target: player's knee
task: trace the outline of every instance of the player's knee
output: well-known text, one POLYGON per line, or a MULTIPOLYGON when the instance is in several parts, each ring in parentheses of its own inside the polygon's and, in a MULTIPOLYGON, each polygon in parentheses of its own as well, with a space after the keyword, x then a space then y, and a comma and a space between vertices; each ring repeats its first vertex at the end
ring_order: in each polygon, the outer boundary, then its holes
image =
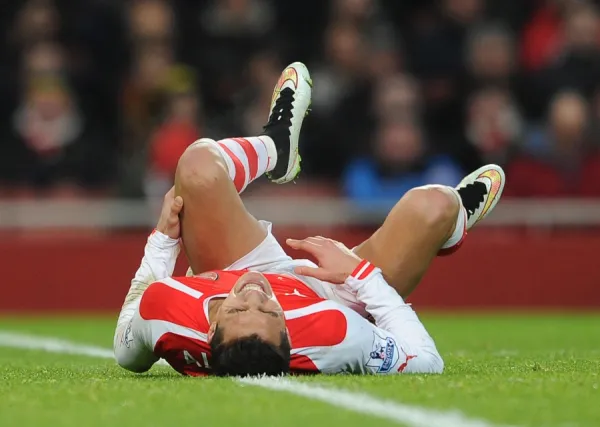
POLYGON ((418 212, 425 222, 427 226, 443 226, 454 223, 458 214, 459 205, 456 196, 452 193, 450 189, 440 186, 430 186, 426 187, 421 187, 410 190, 405 196, 414 210, 418 212))
POLYGON ((228 179, 226 167, 218 150, 207 140, 201 140, 190 145, 179 159, 176 175, 176 179, 177 185, 181 188, 192 188, 197 189, 200 187, 205 190, 216 183, 220 179, 228 179))

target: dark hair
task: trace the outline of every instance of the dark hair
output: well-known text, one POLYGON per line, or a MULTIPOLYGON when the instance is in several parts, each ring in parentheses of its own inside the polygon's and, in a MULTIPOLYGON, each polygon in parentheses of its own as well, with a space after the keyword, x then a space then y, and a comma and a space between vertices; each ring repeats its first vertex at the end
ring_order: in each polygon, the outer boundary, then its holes
POLYGON ((218 376, 254 376, 263 375, 276 376, 289 373, 290 355, 291 347, 286 331, 281 331, 281 344, 275 345, 267 342, 255 334, 223 343, 223 332, 217 327, 210 344, 211 348, 211 366, 214 374, 218 376))

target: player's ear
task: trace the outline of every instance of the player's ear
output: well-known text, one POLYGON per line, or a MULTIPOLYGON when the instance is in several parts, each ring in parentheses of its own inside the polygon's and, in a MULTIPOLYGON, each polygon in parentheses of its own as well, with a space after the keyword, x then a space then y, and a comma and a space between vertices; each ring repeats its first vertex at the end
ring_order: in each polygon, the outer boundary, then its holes
POLYGON ((210 344, 213 338, 217 327, 216 322, 212 322, 210 326, 208 331, 207 338, 207 342, 210 344))

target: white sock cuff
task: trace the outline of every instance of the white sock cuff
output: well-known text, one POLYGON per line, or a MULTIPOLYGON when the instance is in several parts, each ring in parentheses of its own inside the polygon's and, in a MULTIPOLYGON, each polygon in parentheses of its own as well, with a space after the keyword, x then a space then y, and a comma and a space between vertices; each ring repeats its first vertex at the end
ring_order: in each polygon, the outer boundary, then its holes
POLYGON ((266 135, 262 135, 257 137, 255 137, 262 141, 266 149, 268 158, 270 159, 267 168, 266 166, 266 171, 269 172, 274 168, 277 161, 277 151, 274 142, 270 136, 266 135))
POLYGON ((449 187, 445 187, 448 189, 456 196, 459 204, 459 209, 455 226, 453 233, 450 237, 442 247, 442 249, 447 249, 452 247, 462 242, 466 235, 467 231, 467 214, 466 210, 462 204, 462 200, 459 194, 456 189, 449 187))

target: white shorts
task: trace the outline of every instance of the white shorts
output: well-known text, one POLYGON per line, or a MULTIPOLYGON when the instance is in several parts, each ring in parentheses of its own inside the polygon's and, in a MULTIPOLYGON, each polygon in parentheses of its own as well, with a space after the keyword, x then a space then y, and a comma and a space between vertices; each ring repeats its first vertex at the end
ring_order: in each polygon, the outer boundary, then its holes
MULTIPOLYGON (((294 271, 294 267, 301 266, 317 267, 318 266, 308 259, 293 259, 287 255, 284 249, 275 238, 272 233, 272 223, 265 221, 259 221, 267 233, 266 237, 257 247, 224 270, 243 270, 247 269, 264 273, 268 273, 285 274, 296 278, 304 283, 316 292, 320 297, 335 301, 354 310, 364 317, 368 315, 364 304, 358 301, 354 292, 349 289, 346 285, 336 285, 310 277, 298 275, 294 271)), ((187 275, 189 276, 194 275, 189 268, 187 275)))

